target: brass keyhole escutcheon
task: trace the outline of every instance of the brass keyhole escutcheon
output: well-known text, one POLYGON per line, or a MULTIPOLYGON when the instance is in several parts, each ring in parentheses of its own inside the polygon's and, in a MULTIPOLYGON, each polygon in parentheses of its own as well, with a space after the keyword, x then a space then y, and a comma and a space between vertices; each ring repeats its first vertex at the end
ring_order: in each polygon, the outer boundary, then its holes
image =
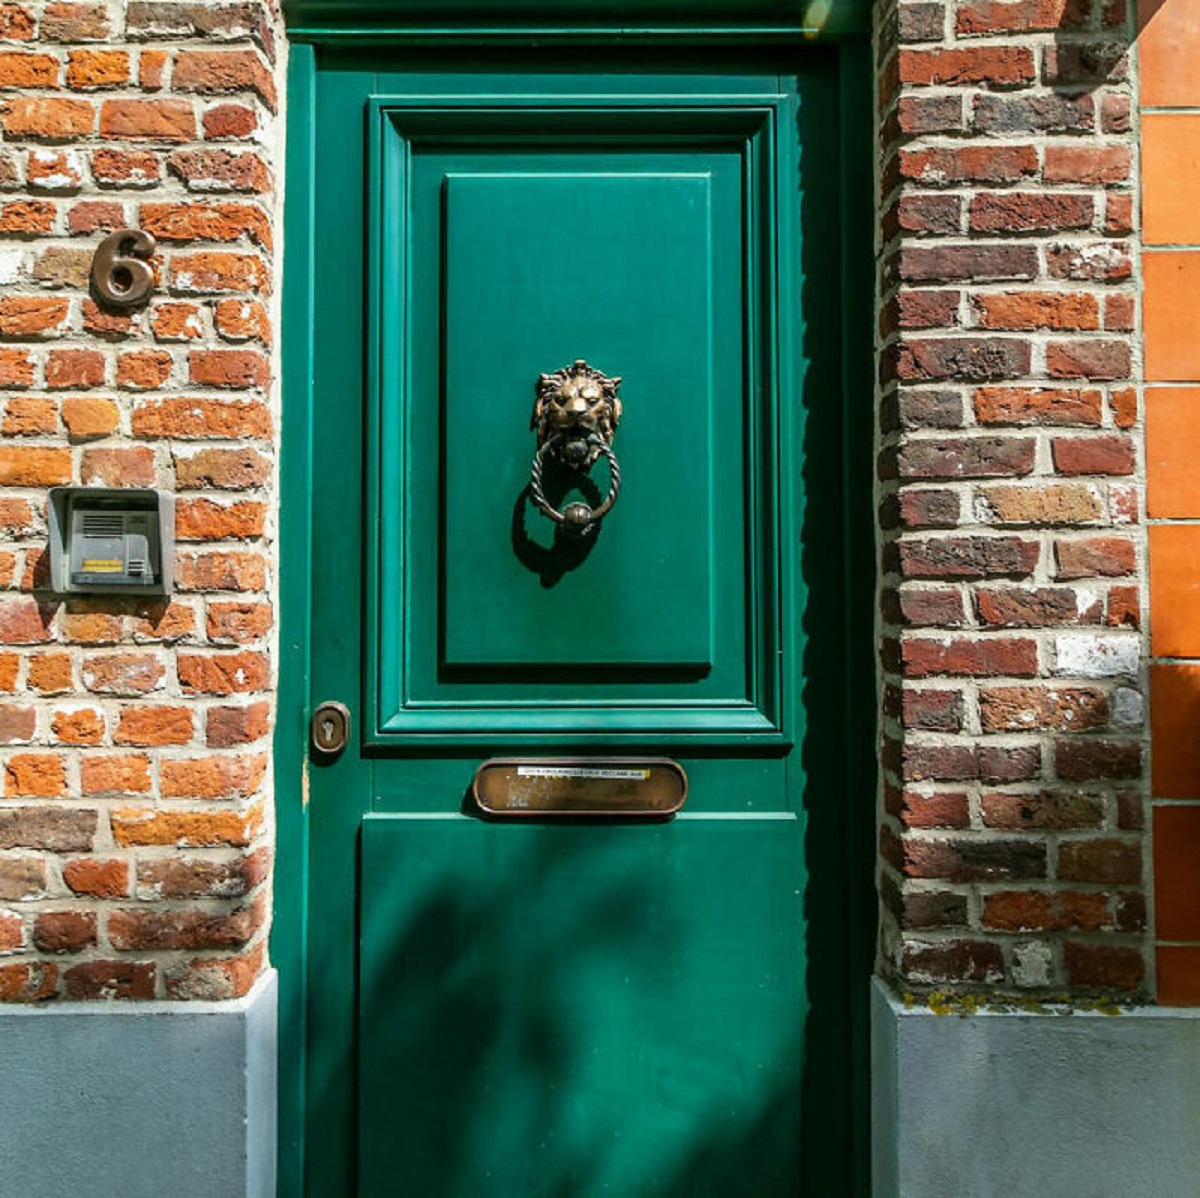
POLYGON ((348 707, 338 702, 328 701, 319 705, 314 712, 310 725, 312 743, 315 750, 323 755, 332 756, 341 752, 348 743, 351 725, 351 717, 348 707))

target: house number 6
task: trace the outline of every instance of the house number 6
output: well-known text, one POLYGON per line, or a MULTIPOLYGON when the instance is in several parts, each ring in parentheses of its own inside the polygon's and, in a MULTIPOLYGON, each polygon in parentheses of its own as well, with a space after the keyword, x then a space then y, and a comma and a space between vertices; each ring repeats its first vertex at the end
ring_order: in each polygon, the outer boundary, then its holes
POLYGON ((104 239, 95 251, 91 271, 91 283, 98 297, 110 307, 124 308, 134 306, 146 298, 154 285, 154 273, 148 261, 156 249, 156 242, 153 236, 139 229, 124 228, 114 232, 104 239))

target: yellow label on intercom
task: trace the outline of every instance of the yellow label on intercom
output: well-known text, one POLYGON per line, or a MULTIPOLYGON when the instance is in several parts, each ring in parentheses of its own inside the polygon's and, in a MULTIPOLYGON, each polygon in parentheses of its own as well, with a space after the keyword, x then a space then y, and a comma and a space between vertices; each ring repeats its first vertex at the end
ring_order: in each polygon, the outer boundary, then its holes
POLYGON ((123 561, 119 559, 84 559, 82 563, 82 571, 86 573, 121 573, 125 567, 123 561))

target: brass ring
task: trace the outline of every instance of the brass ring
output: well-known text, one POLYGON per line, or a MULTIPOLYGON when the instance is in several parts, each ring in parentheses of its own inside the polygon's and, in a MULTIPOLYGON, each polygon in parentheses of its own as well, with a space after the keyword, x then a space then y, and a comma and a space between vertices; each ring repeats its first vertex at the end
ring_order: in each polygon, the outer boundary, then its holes
POLYGON ((618 459, 610 446, 597 436, 588 437, 588 443, 608 460, 611 474, 609 490, 604 500, 594 509, 587 504, 580 502, 568 504, 563 511, 556 510, 545 498, 542 480, 545 455, 566 438, 566 434, 560 433, 548 439, 536 453, 531 466, 529 493, 539 510, 563 529, 567 536, 578 538, 590 535, 612 508, 620 493, 621 475, 618 459))

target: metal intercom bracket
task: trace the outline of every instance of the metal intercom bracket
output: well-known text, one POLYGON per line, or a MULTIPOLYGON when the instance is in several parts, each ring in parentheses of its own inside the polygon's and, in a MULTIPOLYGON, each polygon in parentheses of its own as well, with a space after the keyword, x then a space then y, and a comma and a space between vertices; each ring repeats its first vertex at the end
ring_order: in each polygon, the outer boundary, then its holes
POLYGON ((51 588, 57 594, 100 594, 134 596, 159 596, 172 594, 175 528, 174 495, 163 490, 80 487, 55 487, 49 493, 49 537, 51 588))

